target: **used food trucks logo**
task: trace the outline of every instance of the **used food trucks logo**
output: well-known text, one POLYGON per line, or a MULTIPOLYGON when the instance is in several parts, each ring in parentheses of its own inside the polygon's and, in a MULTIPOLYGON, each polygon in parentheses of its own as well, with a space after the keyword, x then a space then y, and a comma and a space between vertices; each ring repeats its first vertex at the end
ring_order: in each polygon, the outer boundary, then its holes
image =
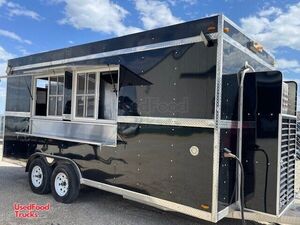
POLYGON ((39 217, 39 212, 44 211, 49 211, 50 209, 50 203, 43 205, 39 205, 34 203, 30 203, 26 205, 23 205, 18 203, 14 203, 13 206, 14 211, 17 218, 35 218, 39 217))

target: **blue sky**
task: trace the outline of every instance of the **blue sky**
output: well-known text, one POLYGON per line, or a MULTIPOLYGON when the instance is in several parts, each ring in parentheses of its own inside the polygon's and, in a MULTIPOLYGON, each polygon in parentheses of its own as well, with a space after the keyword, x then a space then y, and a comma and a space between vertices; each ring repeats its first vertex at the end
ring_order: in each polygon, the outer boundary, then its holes
POLYGON ((271 0, 261 1, 245 0, 126 0, 27 0, 0 0, 0 71, 5 69, 6 59, 35 53, 109 38, 126 34, 195 19, 218 13, 223 13, 238 24, 250 34, 255 37, 274 54, 277 60, 278 67, 283 70, 287 79, 295 79, 299 82, 300 64, 300 1, 286 0, 277 1, 271 0))

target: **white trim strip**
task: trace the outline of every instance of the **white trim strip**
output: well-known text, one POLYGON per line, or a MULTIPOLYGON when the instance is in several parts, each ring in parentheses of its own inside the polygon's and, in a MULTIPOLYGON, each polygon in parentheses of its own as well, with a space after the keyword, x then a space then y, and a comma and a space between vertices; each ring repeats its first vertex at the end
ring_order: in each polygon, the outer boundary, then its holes
POLYGON ((27 133, 21 132, 15 132, 15 134, 22 136, 38 137, 43 138, 57 140, 59 140, 73 142, 84 144, 89 144, 99 146, 103 146, 116 147, 113 145, 103 143, 93 142, 92 142, 84 140, 75 139, 59 137, 60 136, 54 136, 34 134, 27 133))
POLYGON ((181 39, 163 42, 134 47, 122 49, 111 51, 104 52, 88 55, 77 57, 65 59, 51 61, 21 66, 14 67, 12 71, 16 71, 36 68, 43 67, 56 66, 61 64, 65 64, 77 62, 82 61, 108 57, 127 54, 152 50, 177 46, 195 43, 201 42, 203 41, 200 35, 195 36, 181 39))
POLYGON ((163 209, 171 211, 175 211, 181 213, 198 218, 208 221, 211 221, 211 213, 197 209, 187 206, 173 202, 165 200, 151 196, 135 192, 114 186, 99 182, 83 178, 80 181, 80 183, 89 186, 106 191, 117 194, 122 195, 124 198, 132 200, 146 204, 154 207, 163 209))
POLYGON ((213 119, 201 119, 183 118, 179 118, 159 117, 147 117, 127 116, 118 116, 118 120, 116 120, 120 123, 126 123, 145 124, 162 125, 175 126, 194 127, 213 128, 215 127, 215 123, 213 119))
POLYGON ((20 117, 30 117, 31 115, 31 113, 29 112, 19 112, 9 111, 5 111, 5 116, 20 117))

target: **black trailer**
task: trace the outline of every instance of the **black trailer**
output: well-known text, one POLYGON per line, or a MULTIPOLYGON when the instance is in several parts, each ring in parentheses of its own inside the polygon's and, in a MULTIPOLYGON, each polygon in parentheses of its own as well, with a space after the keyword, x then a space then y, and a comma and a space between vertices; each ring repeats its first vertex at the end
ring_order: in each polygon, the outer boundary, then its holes
POLYGON ((246 219, 299 224, 299 213, 294 216, 286 216, 295 205, 294 200, 296 120, 296 106, 297 86, 295 82, 283 82, 282 74, 274 68, 274 58, 258 43, 247 36, 231 21, 222 15, 218 15, 189 22, 102 41, 41 53, 9 60, 7 70, 7 86, 3 156, 7 159, 11 158, 25 161, 31 187, 35 193, 43 194, 51 191, 57 201, 69 203, 75 200, 82 184, 119 194, 126 198, 166 210, 175 211, 209 221, 216 222, 225 217, 240 217, 239 205, 244 202, 246 219), (230 157, 229 150, 241 160, 244 168, 245 188, 242 188, 242 171, 235 160, 230 157))

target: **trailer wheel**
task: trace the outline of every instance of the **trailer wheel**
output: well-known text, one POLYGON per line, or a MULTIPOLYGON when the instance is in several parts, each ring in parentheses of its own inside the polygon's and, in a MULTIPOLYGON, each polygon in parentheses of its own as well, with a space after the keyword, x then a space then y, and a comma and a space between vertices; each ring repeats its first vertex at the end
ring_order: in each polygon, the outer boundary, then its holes
POLYGON ((29 178, 29 182, 31 189, 34 193, 41 194, 46 194, 50 192, 51 191, 50 182, 51 175, 52 171, 52 168, 46 164, 44 160, 41 158, 36 158, 30 163, 28 176, 29 178))
POLYGON ((70 203, 74 201, 75 201, 78 196, 80 188, 80 184, 79 179, 75 171, 73 166, 69 164, 58 164, 55 168, 52 175, 51 180, 51 188, 52 194, 55 200, 59 202, 66 203, 70 203))

